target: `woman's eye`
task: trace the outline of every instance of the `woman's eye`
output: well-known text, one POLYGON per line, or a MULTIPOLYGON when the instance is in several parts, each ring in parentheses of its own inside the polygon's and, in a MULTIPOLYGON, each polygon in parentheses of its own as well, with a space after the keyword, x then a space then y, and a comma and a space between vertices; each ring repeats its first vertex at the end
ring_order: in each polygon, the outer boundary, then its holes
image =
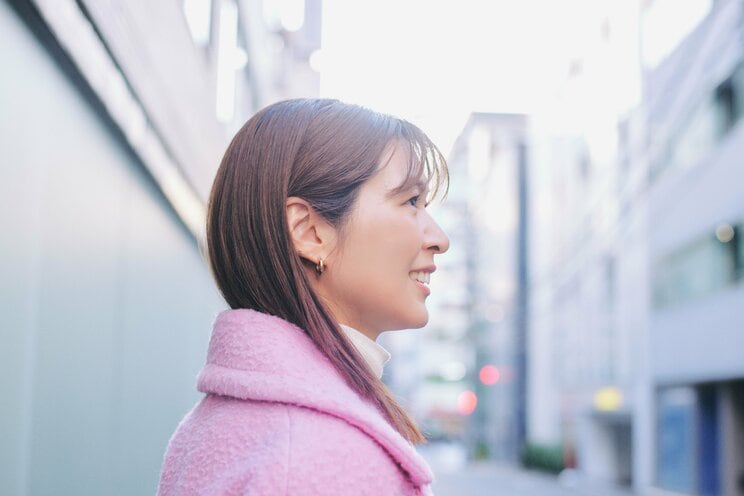
POLYGON ((414 207, 417 206, 418 202, 420 197, 417 195, 407 200, 407 203, 414 207))

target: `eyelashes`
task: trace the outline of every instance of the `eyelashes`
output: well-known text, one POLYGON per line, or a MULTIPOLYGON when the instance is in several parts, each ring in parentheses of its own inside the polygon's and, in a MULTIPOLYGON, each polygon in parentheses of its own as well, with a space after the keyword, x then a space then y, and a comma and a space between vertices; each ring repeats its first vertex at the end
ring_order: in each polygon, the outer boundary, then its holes
MULTIPOLYGON (((421 195, 415 195, 407 200, 406 203, 414 207, 418 207, 421 200, 421 195)), ((430 202, 426 202, 422 204, 424 208, 428 207, 429 203, 430 202)))

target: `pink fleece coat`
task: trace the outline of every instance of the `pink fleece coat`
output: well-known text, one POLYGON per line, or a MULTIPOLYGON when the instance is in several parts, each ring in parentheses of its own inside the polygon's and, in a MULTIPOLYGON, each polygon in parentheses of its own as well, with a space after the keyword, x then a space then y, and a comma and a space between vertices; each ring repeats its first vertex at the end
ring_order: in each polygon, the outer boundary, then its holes
POLYGON ((207 394, 184 418, 169 442, 160 479, 158 495, 271 495, 429 495, 432 475, 427 464, 407 441, 395 431, 376 408, 353 391, 302 330, 282 319, 250 310, 226 310, 217 317, 210 342, 207 363, 198 378, 198 390, 207 394))

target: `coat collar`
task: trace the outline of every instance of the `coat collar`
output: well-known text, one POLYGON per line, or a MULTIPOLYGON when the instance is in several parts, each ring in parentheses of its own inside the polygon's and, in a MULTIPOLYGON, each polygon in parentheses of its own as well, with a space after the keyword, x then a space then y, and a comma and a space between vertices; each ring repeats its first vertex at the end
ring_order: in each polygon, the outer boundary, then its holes
POLYGON ((427 464, 415 450, 384 418, 374 406, 351 389, 329 361, 317 348, 304 331, 283 319, 247 309, 225 310, 216 317, 210 342, 206 365, 198 377, 198 391, 251 400, 278 402, 311 408, 342 419, 358 428, 383 446, 408 474, 415 486, 431 483, 432 474, 427 464))

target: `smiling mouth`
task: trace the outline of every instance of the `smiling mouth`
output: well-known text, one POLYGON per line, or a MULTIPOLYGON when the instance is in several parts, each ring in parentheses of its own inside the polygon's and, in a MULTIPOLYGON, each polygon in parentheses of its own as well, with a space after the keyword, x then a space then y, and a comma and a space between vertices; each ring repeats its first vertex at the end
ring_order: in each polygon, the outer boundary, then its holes
POLYGON ((414 271, 409 273, 409 277, 413 280, 422 284, 428 285, 430 281, 430 273, 421 271, 414 271))
POLYGON ((428 285, 430 281, 431 272, 422 271, 413 271, 409 273, 410 279, 414 281, 418 287, 422 290, 425 296, 429 295, 431 291, 428 285))

